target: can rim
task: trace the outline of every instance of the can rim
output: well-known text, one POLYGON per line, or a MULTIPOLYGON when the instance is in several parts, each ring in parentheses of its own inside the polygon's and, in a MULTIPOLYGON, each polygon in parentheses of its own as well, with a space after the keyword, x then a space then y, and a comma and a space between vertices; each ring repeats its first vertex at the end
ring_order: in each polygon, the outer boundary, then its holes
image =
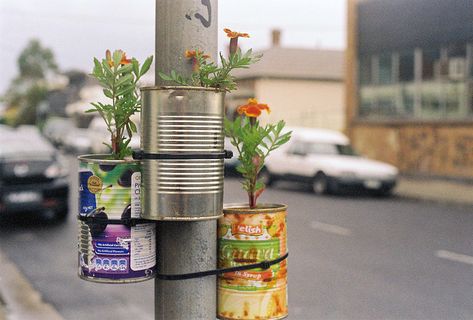
POLYGON ((135 160, 131 158, 127 159, 116 160, 114 159, 110 159, 108 158, 112 155, 110 154, 84 154, 86 155, 81 155, 77 157, 78 160, 84 162, 98 163, 101 164, 101 163, 106 164, 115 164, 134 163, 140 163, 140 161, 139 160, 135 160))
POLYGON ((283 204, 270 204, 268 203, 258 204, 256 208, 249 208, 248 204, 244 203, 232 203, 230 204, 224 204, 223 209, 224 213, 252 214, 259 213, 269 213, 287 210, 287 205, 283 204))
POLYGON ((178 90, 199 91, 209 91, 219 93, 224 93, 225 91, 221 89, 211 87, 207 87, 187 86, 147 86, 145 87, 141 87, 140 90, 143 91, 161 91, 178 90))

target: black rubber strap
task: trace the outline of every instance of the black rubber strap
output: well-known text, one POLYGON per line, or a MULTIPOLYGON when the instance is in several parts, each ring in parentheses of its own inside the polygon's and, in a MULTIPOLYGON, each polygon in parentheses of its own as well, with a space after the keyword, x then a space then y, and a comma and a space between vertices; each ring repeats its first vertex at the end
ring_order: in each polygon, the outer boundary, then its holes
POLYGON ((217 275, 230 272, 243 271, 258 268, 260 268, 264 270, 268 269, 273 265, 279 263, 284 260, 288 257, 288 251, 286 254, 274 260, 267 261, 263 261, 259 263, 252 264, 239 266, 235 267, 227 268, 212 270, 198 272, 185 274, 173 275, 156 274, 156 277, 161 280, 183 280, 203 277, 208 276, 217 275))
POLYGON ((137 151, 133 151, 133 159, 138 160, 145 160, 143 159, 152 160, 183 160, 204 159, 228 159, 233 157, 233 152, 225 150, 224 152, 210 153, 148 153, 141 150, 137 151))
POLYGON ((133 227, 137 225, 137 224, 150 223, 155 223, 155 221, 148 220, 144 219, 133 218, 125 219, 112 219, 96 217, 84 216, 79 215, 77 216, 78 220, 85 222, 87 224, 114 225, 124 225, 129 227, 133 227))

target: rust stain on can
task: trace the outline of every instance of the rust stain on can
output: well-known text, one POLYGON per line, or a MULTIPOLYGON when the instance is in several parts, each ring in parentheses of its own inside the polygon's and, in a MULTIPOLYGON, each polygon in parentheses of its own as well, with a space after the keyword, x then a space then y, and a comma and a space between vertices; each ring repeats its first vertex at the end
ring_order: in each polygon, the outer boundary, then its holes
MULTIPOLYGON (((236 205, 224 207, 224 217, 219 220, 218 229, 218 260, 219 268, 224 268, 256 263, 264 261, 274 260, 285 254, 287 250, 286 205, 261 205, 261 208, 251 209, 236 205)), ((287 283, 287 261, 285 260, 266 270, 258 269, 225 273, 218 278, 218 319, 284 319, 288 314, 287 283)))

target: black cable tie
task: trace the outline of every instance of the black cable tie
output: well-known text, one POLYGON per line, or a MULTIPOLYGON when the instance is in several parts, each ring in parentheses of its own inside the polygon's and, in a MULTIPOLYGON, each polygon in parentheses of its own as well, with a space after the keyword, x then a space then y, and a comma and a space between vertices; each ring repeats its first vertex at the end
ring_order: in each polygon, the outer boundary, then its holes
POLYGON ((232 272, 249 270, 259 268, 265 270, 269 269, 273 265, 281 262, 287 258, 289 253, 287 252, 286 254, 274 260, 267 261, 263 261, 258 263, 245 265, 234 267, 212 270, 183 274, 176 275, 172 275, 156 274, 156 277, 161 280, 184 280, 203 277, 207 276, 216 275, 232 272))
POLYGON ((102 217, 96 217, 77 215, 78 220, 85 222, 87 224, 94 224, 105 225, 109 224, 114 225, 124 225, 128 227, 133 227, 139 224, 146 223, 155 223, 155 221, 154 220, 150 220, 138 218, 132 218, 114 219, 110 219, 102 217))
POLYGON ((231 159, 233 156, 233 152, 229 150, 224 150, 225 154, 225 159, 231 159))

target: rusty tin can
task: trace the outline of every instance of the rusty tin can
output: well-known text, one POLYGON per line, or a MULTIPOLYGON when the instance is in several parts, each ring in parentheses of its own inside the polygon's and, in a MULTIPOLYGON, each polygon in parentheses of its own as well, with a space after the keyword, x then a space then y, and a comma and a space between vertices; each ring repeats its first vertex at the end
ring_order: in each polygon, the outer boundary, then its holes
MULTIPOLYGON (((254 209, 249 209, 246 205, 224 205, 224 216, 218 221, 218 268, 225 268, 274 260, 284 255, 287 251, 287 230, 286 226, 287 206, 274 204, 263 204, 254 209)), ((219 276, 218 281, 218 306, 217 315, 219 319, 281 319, 287 317, 288 313, 287 284, 287 259, 266 270, 256 269, 226 273, 219 276)))
POLYGON ((79 216, 89 218, 94 217, 100 219, 100 223, 92 221, 78 221, 79 227, 78 251, 79 265, 79 275, 82 279, 95 282, 114 283, 139 282, 152 278, 155 274, 156 258, 155 242, 156 234, 155 223, 141 223, 134 226, 122 224, 118 220, 122 219, 139 218, 141 213, 140 196, 141 175, 139 162, 131 160, 107 160, 105 155, 86 155, 79 157, 79 216), (111 220, 117 221, 117 223, 107 223, 111 220))

